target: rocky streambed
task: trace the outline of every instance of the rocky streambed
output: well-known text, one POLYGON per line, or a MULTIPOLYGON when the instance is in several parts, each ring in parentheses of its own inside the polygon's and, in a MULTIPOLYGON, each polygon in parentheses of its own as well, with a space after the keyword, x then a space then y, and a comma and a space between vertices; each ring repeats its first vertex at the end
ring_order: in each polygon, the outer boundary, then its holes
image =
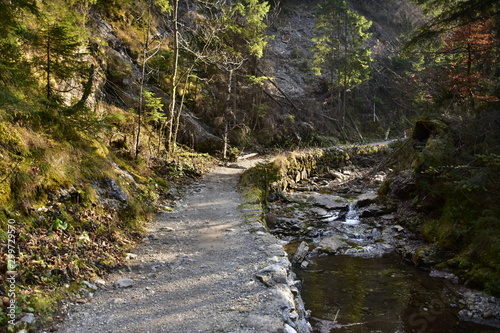
POLYGON ((303 283, 302 295, 308 309, 312 311, 312 322, 316 332, 493 332, 500 328, 500 300, 464 287, 459 278, 451 273, 435 269, 433 263, 440 254, 436 249, 423 243, 419 236, 400 225, 401 217, 382 203, 376 192, 385 178, 387 173, 369 168, 357 168, 352 166, 329 171, 323 174, 300 181, 294 187, 283 192, 270 203, 267 218, 267 224, 272 233, 287 243, 286 249, 292 259, 296 273, 303 283))

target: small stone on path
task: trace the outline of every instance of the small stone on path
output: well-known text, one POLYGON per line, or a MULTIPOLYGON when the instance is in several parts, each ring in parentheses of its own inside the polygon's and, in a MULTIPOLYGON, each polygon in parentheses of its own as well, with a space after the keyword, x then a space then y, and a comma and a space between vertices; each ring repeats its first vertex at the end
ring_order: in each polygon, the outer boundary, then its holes
POLYGON ((120 279, 116 280, 114 284, 115 288, 128 288, 133 286, 134 285, 134 281, 132 279, 126 278, 122 278, 120 279))

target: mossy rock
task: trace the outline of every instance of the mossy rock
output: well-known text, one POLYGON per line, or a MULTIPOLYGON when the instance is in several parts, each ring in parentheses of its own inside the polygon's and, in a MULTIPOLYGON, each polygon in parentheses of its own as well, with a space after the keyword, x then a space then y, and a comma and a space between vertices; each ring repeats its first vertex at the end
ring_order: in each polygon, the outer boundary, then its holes
POLYGON ((117 83, 121 81, 128 76, 132 75, 132 68, 131 64, 124 59, 119 53, 111 49, 109 49, 107 53, 107 70, 109 77, 112 81, 117 83))

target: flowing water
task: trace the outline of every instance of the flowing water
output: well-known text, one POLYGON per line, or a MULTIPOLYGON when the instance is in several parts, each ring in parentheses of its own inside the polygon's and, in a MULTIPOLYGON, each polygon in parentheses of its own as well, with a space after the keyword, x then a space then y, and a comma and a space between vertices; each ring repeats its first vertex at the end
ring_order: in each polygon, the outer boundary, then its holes
POLYGON ((421 271, 405 263, 396 253, 390 253, 381 257, 367 258, 345 255, 324 256, 314 259, 306 269, 297 269, 296 274, 303 283, 302 296, 313 317, 311 321, 316 332, 468 332, 495 332, 492 328, 470 323, 458 321, 457 316, 460 305, 458 297, 453 292, 454 288, 449 281, 438 278, 430 278, 427 272, 421 271))

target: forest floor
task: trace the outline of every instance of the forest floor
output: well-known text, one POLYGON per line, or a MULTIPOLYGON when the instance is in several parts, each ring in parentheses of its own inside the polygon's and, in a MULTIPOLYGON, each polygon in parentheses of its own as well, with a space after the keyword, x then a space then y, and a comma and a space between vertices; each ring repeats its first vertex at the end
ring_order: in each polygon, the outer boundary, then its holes
POLYGON ((244 169, 256 164, 257 160, 246 160, 232 168, 220 166, 190 186, 184 198, 178 201, 172 212, 159 214, 156 222, 148 226, 148 235, 137 249, 129 255, 128 266, 111 274, 104 279, 88 282, 89 289, 86 296, 66 306, 66 318, 57 328, 59 332, 83 333, 98 332, 268 332, 283 332, 284 325, 282 316, 283 300, 281 296, 258 281, 255 276, 263 268, 273 263, 272 249, 277 249, 277 240, 269 234, 252 230, 252 225, 244 222, 245 218, 241 208, 242 200, 237 188, 239 176, 244 169))

